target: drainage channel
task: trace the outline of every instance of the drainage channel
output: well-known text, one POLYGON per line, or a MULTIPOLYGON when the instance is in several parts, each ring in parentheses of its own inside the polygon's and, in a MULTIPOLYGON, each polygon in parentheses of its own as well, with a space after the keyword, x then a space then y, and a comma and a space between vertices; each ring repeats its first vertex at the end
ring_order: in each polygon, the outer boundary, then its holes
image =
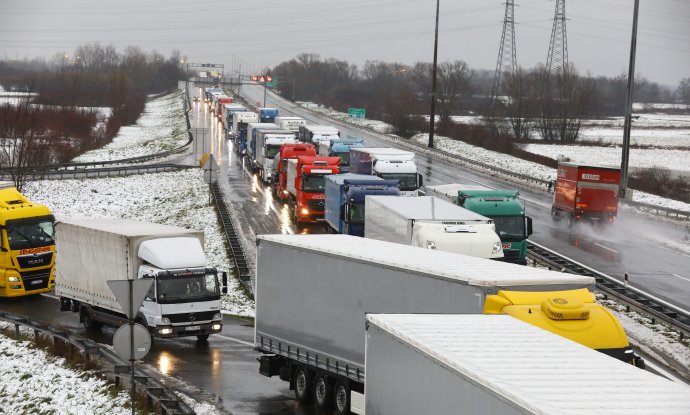
POLYGON ((621 282, 610 276, 595 270, 536 243, 528 241, 529 257, 538 263, 553 269, 580 275, 589 276, 595 278, 596 286, 605 296, 614 298, 627 307, 631 307, 646 315, 655 323, 657 319, 663 321, 679 333, 681 340, 686 336, 690 336, 690 312, 668 303, 648 293, 633 287, 626 287, 621 282))
MULTIPOLYGON (((35 342, 41 336, 52 338, 53 352, 57 351, 60 343, 67 346, 70 358, 75 350, 80 352, 88 362, 98 357, 104 365, 113 368, 109 370, 100 370, 104 375, 114 380, 117 387, 127 390, 130 384, 130 367, 129 362, 122 360, 114 352, 103 345, 73 333, 63 328, 57 328, 39 323, 18 315, 2 312, 0 316, 0 320, 15 326, 15 338, 20 338, 21 334, 20 327, 25 327, 33 332, 35 342)), ((137 389, 145 395, 147 406, 154 407, 164 415, 194 415, 195 413, 185 402, 179 399, 169 387, 165 386, 164 382, 149 373, 140 367, 136 367, 134 378, 137 389)))
POLYGON ((221 221, 228 244, 229 244, 240 282, 246 286, 251 290, 251 273, 241 242, 238 237, 235 227, 224 200, 220 187, 217 183, 212 183, 210 187, 217 211, 220 217, 221 221))

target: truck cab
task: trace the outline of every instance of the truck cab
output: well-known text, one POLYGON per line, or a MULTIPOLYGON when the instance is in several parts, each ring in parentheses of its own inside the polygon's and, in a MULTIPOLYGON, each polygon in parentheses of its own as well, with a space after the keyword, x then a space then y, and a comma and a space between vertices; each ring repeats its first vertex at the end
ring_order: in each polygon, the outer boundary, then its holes
POLYGON ((340 132, 337 128, 327 125, 321 125, 307 124, 299 127, 298 137, 301 142, 317 145, 321 141, 331 140, 340 138, 340 132))
POLYGON ((233 115, 233 123, 232 132, 234 139, 234 149, 237 154, 244 155, 247 153, 247 130, 248 124, 258 122, 258 114, 251 112, 235 112, 233 115))
POLYGON ((299 133, 300 126, 306 125, 306 121, 304 118, 300 117, 283 116, 279 116, 275 118, 274 123, 282 129, 292 131, 295 135, 297 137, 299 133))
POLYGON ((335 139, 325 140, 318 142, 318 152, 320 156, 339 157, 341 160, 341 172, 346 173, 350 171, 350 149, 353 148, 363 147, 364 145, 363 139, 359 138, 337 138, 335 139))
POLYGON ((314 157, 300 156, 296 159, 288 160, 287 188, 291 196, 293 208, 293 220, 296 227, 303 223, 311 223, 323 220, 324 210, 325 175, 338 174, 340 158, 334 157, 314 157))
POLYGON ((418 190, 423 184, 423 176, 417 172, 417 167, 415 161, 415 155, 413 152, 391 148, 379 148, 353 147, 350 151, 350 170, 352 173, 372 175, 376 176, 389 180, 399 180, 400 186, 401 196, 418 196, 418 190))
POLYGON ((234 103, 224 104, 222 107, 222 111, 221 120, 226 133, 226 138, 231 138, 233 130, 233 113, 238 112, 245 112, 248 110, 240 104, 234 103))
POLYGON ((276 108, 270 108, 267 107, 263 108, 258 108, 259 117, 259 121, 263 123, 274 123, 276 117, 278 117, 279 113, 278 109, 276 108))
POLYGON ((247 154, 251 158, 252 162, 256 160, 256 134, 258 130, 268 131, 271 130, 280 130, 275 124, 271 123, 254 122, 247 124, 247 154))
POLYGON ((279 152, 274 158, 273 163, 273 175, 274 173, 273 183, 274 195, 281 201, 289 200, 290 193, 287 188, 287 180, 288 160, 296 159, 300 156, 316 156, 316 152, 315 147, 311 144, 301 144, 285 144, 280 147, 279 152))
POLYGON ((292 132, 287 130, 258 130, 256 136, 256 144, 257 148, 256 153, 256 166, 259 171, 259 178, 265 183, 270 183, 273 178, 273 169, 274 159, 279 152, 282 145, 289 144, 293 144, 297 143, 296 138, 292 132))

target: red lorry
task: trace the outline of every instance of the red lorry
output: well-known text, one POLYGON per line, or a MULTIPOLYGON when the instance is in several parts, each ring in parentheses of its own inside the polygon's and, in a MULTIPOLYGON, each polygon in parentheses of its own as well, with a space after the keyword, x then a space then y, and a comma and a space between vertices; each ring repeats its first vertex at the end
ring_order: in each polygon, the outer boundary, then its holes
POLYGON ((316 147, 312 144, 284 144, 280 146, 279 153, 275 156, 273 169, 274 179, 273 177, 274 194, 280 202, 288 201, 290 194, 287 189, 287 163, 289 159, 296 159, 300 156, 316 156, 316 147))
POLYGON ((602 222, 613 222, 617 216, 620 178, 620 168, 612 167, 587 165, 570 162, 559 162, 557 173, 557 179, 555 184, 552 214, 555 219, 567 218, 569 225, 583 219, 602 222))
POLYGON ((213 109, 218 118, 219 118, 220 120, 222 111, 221 110, 224 104, 230 104, 234 102, 234 98, 227 96, 221 96, 216 99, 215 103, 215 107, 213 109))
POLYGON ((306 156, 300 156, 296 159, 289 159, 287 165, 287 189, 290 194, 293 213, 293 224, 298 227, 301 223, 314 222, 324 219, 324 207, 325 175, 338 174, 340 170, 340 157, 306 156))

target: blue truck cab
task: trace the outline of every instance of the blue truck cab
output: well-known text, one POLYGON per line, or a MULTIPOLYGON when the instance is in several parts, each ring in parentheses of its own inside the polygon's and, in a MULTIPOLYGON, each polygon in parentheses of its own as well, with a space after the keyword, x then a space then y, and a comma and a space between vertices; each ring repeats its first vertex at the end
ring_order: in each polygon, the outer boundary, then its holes
POLYGON ((259 117, 259 121, 262 123, 274 123, 276 117, 278 117, 279 113, 278 109, 276 108, 270 108, 264 107, 266 108, 260 108, 258 109, 259 117))
POLYGON ((362 138, 341 138, 337 139, 332 139, 319 142, 317 151, 320 156, 332 156, 341 158, 340 170, 342 173, 346 173, 350 171, 350 149, 362 147, 364 146, 364 142, 362 138))
POLYGON ((364 237, 365 195, 379 195, 396 196, 400 195, 398 180, 386 180, 375 176, 346 173, 342 174, 325 176, 325 209, 324 218, 330 230, 336 233, 364 237))

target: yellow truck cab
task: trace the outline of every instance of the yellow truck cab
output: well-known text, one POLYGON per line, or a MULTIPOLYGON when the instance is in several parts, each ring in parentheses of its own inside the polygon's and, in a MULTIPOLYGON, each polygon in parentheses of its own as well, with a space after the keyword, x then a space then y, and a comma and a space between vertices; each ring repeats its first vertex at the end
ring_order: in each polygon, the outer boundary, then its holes
POLYGON ((43 205, 32 203, 14 187, 0 189, 0 297, 15 297, 42 293, 51 291, 54 285, 55 242, 53 236, 53 225, 55 220, 49 208, 43 205))
POLYGON ((624 330, 617 319, 604 307, 596 303, 594 295, 587 288, 575 289, 576 290, 541 292, 524 292, 499 290, 497 294, 487 296, 484 306, 484 314, 508 314, 518 319, 564 337, 588 347, 637 366, 643 366, 642 360, 633 353, 624 330))

